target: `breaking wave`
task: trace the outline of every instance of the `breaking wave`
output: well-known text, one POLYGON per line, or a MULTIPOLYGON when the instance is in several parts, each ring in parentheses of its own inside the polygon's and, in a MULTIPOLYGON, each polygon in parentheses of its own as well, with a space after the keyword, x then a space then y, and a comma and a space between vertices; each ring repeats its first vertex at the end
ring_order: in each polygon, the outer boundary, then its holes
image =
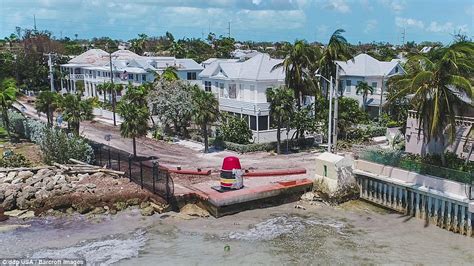
POLYGON ((107 265, 115 263, 121 260, 138 256, 139 252, 144 246, 147 240, 144 230, 138 230, 131 235, 131 237, 127 238, 121 235, 113 235, 105 239, 101 239, 81 242, 79 245, 57 249, 47 249, 34 252, 32 258, 66 259, 85 259, 88 264, 94 264, 107 265))
POLYGON ((319 219, 308 219, 296 216, 280 216, 278 217, 272 218, 257 224, 252 228, 244 232, 231 232, 227 237, 228 239, 253 241, 260 240, 271 240, 283 235, 299 232, 311 226, 320 226, 334 228, 338 233, 342 234, 341 230, 345 225, 341 222, 330 219, 325 220, 319 219))

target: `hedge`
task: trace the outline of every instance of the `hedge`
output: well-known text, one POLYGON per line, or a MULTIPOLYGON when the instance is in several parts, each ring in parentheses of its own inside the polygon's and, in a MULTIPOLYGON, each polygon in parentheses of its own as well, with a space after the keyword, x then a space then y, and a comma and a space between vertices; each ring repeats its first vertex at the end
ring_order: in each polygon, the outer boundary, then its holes
MULTIPOLYGON (((255 152, 260 151, 264 151, 268 152, 272 151, 276 151, 277 143, 278 142, 261 143, 243 144, 239 144, 225 141, 221 141, 217 140, 217 144, 215 138, 209 138, 209 144, 217 148, 221 149, 225 149, 241 153, 255 152)), ((299 139, 289 140, 288 146, 292 149, 298 148, 303 149, 317 146, 314 138, 306 138, 304 139, 299 139)), ((281 142, 281 146, 282 150, 286 149, 287 144, 286 140, 281 142)))

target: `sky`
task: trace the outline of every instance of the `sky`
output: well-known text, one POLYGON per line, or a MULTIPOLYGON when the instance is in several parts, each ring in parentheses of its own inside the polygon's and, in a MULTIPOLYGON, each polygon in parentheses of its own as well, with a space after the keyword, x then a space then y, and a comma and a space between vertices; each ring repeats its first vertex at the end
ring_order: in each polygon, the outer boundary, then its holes
POLYGON ((401 44, 405 35, 405 41, 440 41, 446 44, 452 41, 454 32, 460 31, 472 38, 474 34, 474 0, 311 0, 115 0, 111 1, 101 0, 0 0, 0 37, 8 36, 15 31, 15 26, 32 29, 35 15, 37 28, 41 30, 50 30, 57 37, 84 38, 107 36, 116 39, 128 40, 142 33, 152 36, 159 36, 170 30, 177 38, 205 37, 209 31, 222 35, 227 35, 229 23, 231 36, 239 40, 268 41, 293 41, 297 39, 327 43, 330 35, 338 28, 342 28, 346 31, 344 35, 351 43, 388 42, 395 44, 401 44))

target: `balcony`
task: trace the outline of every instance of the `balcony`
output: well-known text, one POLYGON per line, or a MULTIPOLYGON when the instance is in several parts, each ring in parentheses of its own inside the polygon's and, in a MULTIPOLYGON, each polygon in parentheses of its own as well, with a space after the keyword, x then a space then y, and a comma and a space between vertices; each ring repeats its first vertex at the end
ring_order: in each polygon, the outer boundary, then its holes
POLYGON ((258 103, 243 101, 235 99, 219 98, 219 103, 221 110, 238 113, 248 114, 251 115, 255 115, 259 110, 261 113, 261 115, 267 115, 269 110, 269 103, 263 102, 265 103, 258 103))
POLYGON ((75 81, 76 80, 84 80, 85 76, 84 74, 69 74, 68 78, 75 81))

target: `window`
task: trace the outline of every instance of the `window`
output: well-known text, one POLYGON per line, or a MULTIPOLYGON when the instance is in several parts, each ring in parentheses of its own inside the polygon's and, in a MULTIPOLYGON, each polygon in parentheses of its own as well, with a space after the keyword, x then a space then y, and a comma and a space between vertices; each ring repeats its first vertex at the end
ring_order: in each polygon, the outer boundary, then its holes
POLYGON ((139 75, 137 73, 135 76, 135 81, 139 82, 138 81, 139 79, 139 75))
POLYGON ((244 92, 245 86, 244 84, 239 84, 239 99, 242 100, 243 100, 244 96, 244 92))
POLYGON ((142 74, 142 81, 145 82, 146 82, 146 74, 142 74))
POLYGON ((221 98, 224 98, 224 83, 219 83, 219 87, 220 95, 221 98))
POLYGON ((187 80, 195 80, 197 79, 197 75, 196 72, 187 72, 187 80))
POLYGON ((98 75, 100 78, 101 74, 101 71, 98 71, 97 73, 97 77, 98 75))
POLYGON ((250 100, 254 101, 255 99, 255 85, 251 85, 249 86, 250 92, 250 100))
POLYGON ((397 65, 395 68, 395 73, 398 73, 399 71, 399 67, 397 65))
POLYGON ((351 91, 351 80, 346 80, 345 85, 346 85, 345 89, 346 93, 350 93, 351 91))
POLYGON ((133 80, 133 74, 128 74, 128 78, 129 80, 133 80))
POLYGON ((234 99, 236 99, 236 84, 229 84, 229 98, 234 99))
POLYGON ((250 129, 252 130, 256 130, 256 116, 250 116, 250 129))
POLYGON ((258 127, 259 131, 264 130, 268 130, 268 116, 259 116, 258 127))
MULTIPOLYGON (((361 83, 363 82, 361 81, 357 81, 357 86, 361 83)), ((357 91, 356 89, 356 94, 358 95, 361 93, 357 92, 357 91)))
POLYGON ((377 90, 377 86, 378 86, 377 82, 372 82, 371 88, 372 87, 373 88, 373 92, 371 93, 373 96, 374 92, 375 91, 377 90))
POLYGON ((327 177, 328 176, 327 165, 324 165, 323 174, 324 177, 327 177))
POLYGON ((206 81, 204 82, 205 86, 205 91, 207 92, 211 92, 211 88, 212 84, 211 81, 206 81))

